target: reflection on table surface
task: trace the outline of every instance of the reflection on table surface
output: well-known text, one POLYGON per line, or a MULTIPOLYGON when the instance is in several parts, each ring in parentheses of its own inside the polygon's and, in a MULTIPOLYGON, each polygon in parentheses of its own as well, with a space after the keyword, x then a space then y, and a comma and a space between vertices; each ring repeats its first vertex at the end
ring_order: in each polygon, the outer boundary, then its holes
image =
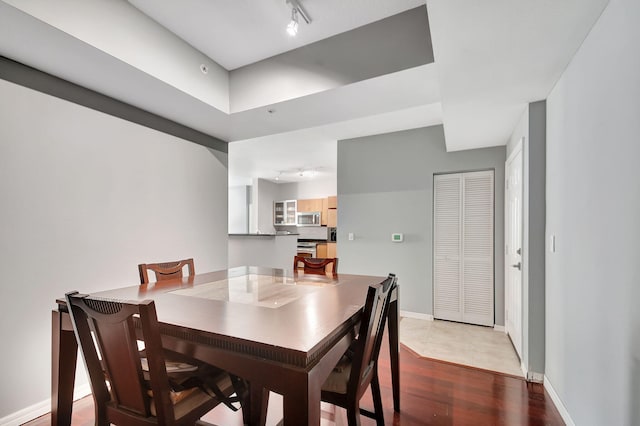
POLYGON ((194 287, 176 290, 169 293, 179 295, 246 304, 270 308, 278 308, 315 291, 320 287, 328 285, 333 285, 333 281, 323 281, 308 279, 293 277, 251 274, 229 278, 213 282, 200 284, 194 287))

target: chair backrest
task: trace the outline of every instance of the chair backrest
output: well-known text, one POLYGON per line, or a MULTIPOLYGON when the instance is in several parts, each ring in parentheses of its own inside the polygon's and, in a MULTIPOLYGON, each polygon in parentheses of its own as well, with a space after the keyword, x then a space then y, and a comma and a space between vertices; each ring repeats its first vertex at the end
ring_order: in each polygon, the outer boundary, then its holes
POLYGON ((82 351, 89 376, 96 406, 96 425, 99 419, 117 422, 114 417, 125 423, 134 424, 137 417, 142 423, 152 421, 161 424, 172 424, 175 420, 174 409, 170 399, 170 387, 165 365, 154 301, 131 302, 101 299, 73 292, 67 294, 66 298, 77 341, 82 351), (148 363, 149 370, 147 383, 144 376, 137 344, 136 321, 140 322, 141 339, 145 344, 145 353, 148 363), (155 417, 151 412, 151 397, 148 393, 149 382, 155 404, 155 417))
POLYGON ((305 274, 316 274, 323 275, 328 273, 335 275, 337 274, 338 264, 338 258, 313 258, 297 256, 294 256, 294 263, 293 268, 295 273, 302 268, 305 274))
POLYGON ((149 283, 148 270, 154 271, 156 277, 156 281, 160 281, 177 278, 183 278, 183 270, 185 266, 188 266, 188 276, 192 276, 195 275, 194 263, 193 258, 183 260, 149 264, 142 264, 138 265, 141 284, 149 283))
POLYGON ((358 399, 366 390, 372 378, 372 374, 376 366, 384 332, 384 328, 389 308, 391 294, 397 283, 396 275, 390 274, 388 278, 379 285, 369 287, 358 334, 353 350, 352 370, 347 387, 347 393, 358 395, 358 399))

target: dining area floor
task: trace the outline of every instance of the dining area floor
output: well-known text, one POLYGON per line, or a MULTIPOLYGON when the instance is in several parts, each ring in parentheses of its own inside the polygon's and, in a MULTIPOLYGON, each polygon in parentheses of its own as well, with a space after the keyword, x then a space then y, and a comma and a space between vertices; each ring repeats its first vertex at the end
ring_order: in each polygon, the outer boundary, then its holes
MULTIPOLYGON (((561 416, 541 384, 528 383, 523 379, 503 374, 421 357, 401 344, 400 349, 400 389, 401 409, 399 413, 393 411, 388 339, 384 339, 379 361, 381 389, 386 425, 564 425, 561 416)), ((240 411, 234 413, 221 404, 201 419, 216 426, 239 426, 243 424, 240 411)), ((88 426, 94 424, 93 400, 90 395, 75 402, 71 426, 88 426)), ((321 426, 341 426, 347 424, 346 412, 339 408, 322 403, 321 426)), ((282 421, 282 404, 279 395, 271 393, 266 425, 277 426, 282 421)), ((51 424, 50 414, 24 424, 28 426, 42 426, 51 424)), ((374 406, 368 392, 361 401, 361 407, 370 409, 374 406)), ((361 416, 362 425, 374 425, 375 421, 361 416)))

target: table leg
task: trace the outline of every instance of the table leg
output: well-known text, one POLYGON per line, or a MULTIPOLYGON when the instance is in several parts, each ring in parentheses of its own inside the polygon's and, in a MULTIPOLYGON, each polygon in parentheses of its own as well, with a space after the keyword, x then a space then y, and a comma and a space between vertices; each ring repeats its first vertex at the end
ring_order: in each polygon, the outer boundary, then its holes
POLYGON ((292 426, 309 425, 311 426, 320 425, 321 412, 320 409, 320 388, 308 387, 306 392, 302 390, 296 393, 283 396, 284 426, 292 426))
POLYGON ((51 382, 51 416, 52 426, 66 426, 71 424, 71 421, 77 352, 77 344, 76 340, 68 313, 55 310, 52 313, 52 362, 51 369, 52 373, 51 382))
POLYGON ((390 303, 388 317, 389 345, 390 353, 391 372, 393 396, 394 408, 396 412, 400 412, 400 382, 399 353, 399 317, 398 294, 398 288, 393 289, 396 293, 395 298, 390 303))

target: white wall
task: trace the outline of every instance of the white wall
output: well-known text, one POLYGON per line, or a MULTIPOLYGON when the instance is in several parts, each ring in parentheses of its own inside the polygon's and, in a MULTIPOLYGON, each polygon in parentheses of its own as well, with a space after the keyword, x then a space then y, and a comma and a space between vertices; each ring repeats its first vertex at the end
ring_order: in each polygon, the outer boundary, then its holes
POLYGON ((335 196, 337 193, 337 178, 334 176, 333 178, 317 179, 293 183, 282 184, 278 184, 278 195, 280 200, 295 199, 306 199, 325 198, 329 196, 335 196))
POLYGON ((229 267, 250 266, 256 266, 271 267, 291 270, 293 266, 293 259, 297 251, 297 235, 281 235, 277 236, 229 236, 228 247, 229 256, 228 261, 229 267))
MULTIPOLYGON (((0 267, 2 271, 1 296, 4 303, 0 332, 2 343, 3 386, 0 401, 0 423, 4 423, 12 414, 35 405, 49 411, 51 310, 55 307, 55 300, 71 289, 88 292, 138 283, 137 263, 194 257, 197 272, 227 267, 227 155, 165 134, 0 80, 0 267)), ((78 380, 86 381, 83 373, 78 380)))
POLYGON ((241 185, 239 186, 233 186, 228 188, 228 205, 229 209, 228 220, 228 233, 245 233, 249 232, 249 203, 251 196, 252 186, 241 185))
POLYGON ((638 263, 640 256, 640 169, 637 162, 640 157, 640 56, 637 49, 640 36, 640 3, 636 0, 611 0, 609 4, 549 96, 547 102, 547 247, 550 235, 556 235, 556 253, 546 253, 546 385, 554 390, 573 422, 578 425, 640 425, 640 273, 638 263))
POLYGON ((255 229, 252 229, 252 232, 260 231, 260 233, 273 233, 275 232, 273 212, 273 202, 279 199, 278 196, 278 185, 265 179, 254 179, 253 194, 254 198, 253 203, 257 208, 257 225, 255 229))

